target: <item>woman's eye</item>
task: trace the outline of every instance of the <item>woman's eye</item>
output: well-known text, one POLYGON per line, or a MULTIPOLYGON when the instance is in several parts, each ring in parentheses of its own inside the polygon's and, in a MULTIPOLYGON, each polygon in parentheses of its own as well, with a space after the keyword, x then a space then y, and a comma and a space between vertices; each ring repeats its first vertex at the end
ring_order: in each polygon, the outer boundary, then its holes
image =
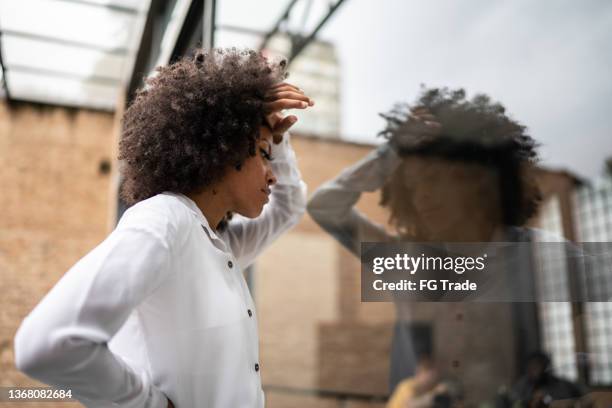
POLYGON ((271 156, 266 150, 262 149, 260 149, 260 152, 262 156, 263 157, 267 160, 270 161, 275 160, 271 156))

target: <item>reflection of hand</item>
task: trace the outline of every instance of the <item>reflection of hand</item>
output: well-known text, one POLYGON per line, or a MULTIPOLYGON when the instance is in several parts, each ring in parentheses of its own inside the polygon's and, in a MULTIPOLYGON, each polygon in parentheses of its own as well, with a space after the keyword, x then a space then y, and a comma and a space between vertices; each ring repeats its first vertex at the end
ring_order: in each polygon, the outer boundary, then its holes
POLYGON ((417 148, 426 142, 434 140, 440 134, 442 127, 440 123, 436 121, 436 117, 430 113, 428 109, 423 107, 415 107, 410 109, 410 112, 400 126, 401 126, 401 133, 407 136, 396 139, 391 139, 390 145, 398 154, 406 149, 410 151, 412 149, 417 148))
POLYGON ((297 116, 291 115, 284 117, 280 112, 285 109, 303 109, 314 105, 314 101, 304 94, 302 90, 288 83, 281 83, 271 88, 271 89, 265 96, 264 109, 266 113, 266 120, 272 131, 274 143, 280 143, 283 135, 291 126, 297 122, 297 116))
POLYGON ((167 399, 168 401, 167 408, 175 408, 173 404, 170 400, 171 399, 167 399))
POLYGON ((441 128, 441 124, 437 122, 435 116, 429 112, 428 108, 420 107, 412 108, 408 117, 408 124, 414 128, 414 133, 419 134, 436 135, 440 133, 441 128))

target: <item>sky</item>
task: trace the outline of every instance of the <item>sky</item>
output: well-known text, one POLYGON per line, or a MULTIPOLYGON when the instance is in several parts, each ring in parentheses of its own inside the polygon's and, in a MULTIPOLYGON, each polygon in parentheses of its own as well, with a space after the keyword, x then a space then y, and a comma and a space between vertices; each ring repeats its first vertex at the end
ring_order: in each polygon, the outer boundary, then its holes
MULTIPOLYGON (((381 143, 375 136, 384 124, 378 113, 389 110, 396 101, 412 102, 417 96, 420 85, 462 87, 471 95, 482 91, 506 106, 510 115, 527 126, 531 135, 541 143, 540 152, 543 166, 570 170, 583 177, 594 177, 601 174, 604 159, 612 155, 612 2, 589 0, 524 0, 502 1, 468 0, 443 1, 381 0, 346 0, 321 32, 320 37, 335 43, 341 70, 341 135, 343 139, 371 143, 381 143)), ((218 4, 218 22, 265 30, 271 27, 283 10, 286 0, 261 0, 255 3, 235 0, 220 0, 218 4)), ((252 45, 253 40, 220 29, 216 36, 223 44, 252 45)), ((312 26, 329 2, 315 0, 306 27, 312 26)), ((300 12, 294 21, 300 21, 300 12)))

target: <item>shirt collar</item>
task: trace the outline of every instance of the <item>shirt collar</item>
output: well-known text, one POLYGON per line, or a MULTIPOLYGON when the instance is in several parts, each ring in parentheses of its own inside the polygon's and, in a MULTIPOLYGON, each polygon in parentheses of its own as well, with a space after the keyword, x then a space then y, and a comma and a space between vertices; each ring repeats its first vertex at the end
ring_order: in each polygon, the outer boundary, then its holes
POLYGON ((196 217, 208 235, 212 239, 220 239, 215 232, 210 226, 206 218, 201 210, 193 200, 183 194, 171 192, 164 192, 161 194, 172 196, 176 198, 186 206, 196 217))

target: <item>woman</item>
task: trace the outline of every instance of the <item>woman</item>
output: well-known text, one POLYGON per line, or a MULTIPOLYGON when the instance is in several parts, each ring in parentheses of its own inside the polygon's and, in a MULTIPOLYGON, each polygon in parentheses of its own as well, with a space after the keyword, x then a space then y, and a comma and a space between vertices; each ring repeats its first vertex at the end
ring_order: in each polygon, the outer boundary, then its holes
MULTIPOLYGON (((388 140, 333 179, 325 183, 314 192, 307 206, 310 217, 358 258, 362 242, 425 242, 436 243, 457 242, 528 241, 530 232, 524 225, 537 210, 540 196, 534 177, 533 166, 537 159, 537 142, 528 135, 526 127, 508 116, 504 107, 483 94, 467 99, 464 89, 424 88, 412 108, 406 104, 398 104, 391 112, 381 115, 386 122, 385 129, 379 134, 388 140), (390 231, 370 219, 355 207, 362 193, 381 191, 380 204, 389 211, 390 231)), ((418 314, 419 304, 399 297, 395 301, 397 319, 393 335, 390 359, 389 388, 391 393, 403 379, 414 375, 420 349, 433 341, 423 334, 413 316, 418 314)), ((456 326, 454 303, 423 306, 428 312, 435 311, 434 330, 442 338, 456 326)), ((474 309, 474 314, 463 316, 461 321, 482 322, 483 312, 475 305, 463 306, 474 309), (469 320, 472 315, 481 315, 469 320)), ((516 257, 516 270, 531 271, 522 264, 526 259, 516 257)), ((497 309, 491 307, 487 309, 492 313, 497 309)))
POLYGON ((156 76, 149 79, 125 114, 119 156, 123 161, 122 198, 131 206, 113 231, 102 243, 74 265, 23 322, 15 338, 16 366, 30 376, 60 389, 67 389, 87 407, 262 407, 264 403, 259 367, 257 323, 253 302, 242 273, 268 244, 299 221, 305 209, 305 190, 286 131, 296 120, 295 116, 281 117, 280 110, 313 106, 313 102, 297 88, 284 82, 284 63, 273 66, 257 52, 229 50, 209 52, 198 50, 193 57, 159 69, 156 76), (232 213, 240 214, 228 223, 232 213))

